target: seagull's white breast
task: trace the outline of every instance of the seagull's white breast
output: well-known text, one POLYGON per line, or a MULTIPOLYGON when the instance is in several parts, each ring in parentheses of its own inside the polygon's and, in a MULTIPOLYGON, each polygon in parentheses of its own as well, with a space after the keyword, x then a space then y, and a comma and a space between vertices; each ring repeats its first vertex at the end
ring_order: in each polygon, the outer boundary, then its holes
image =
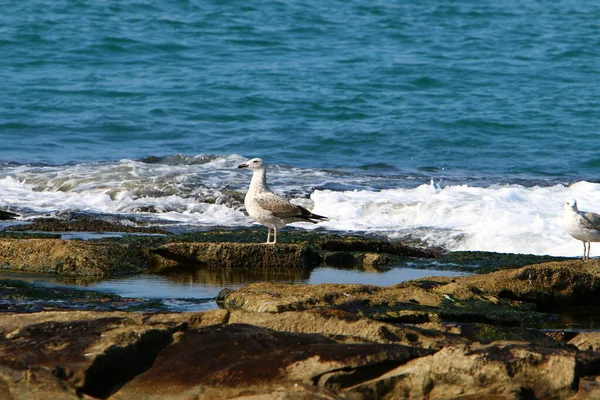
POLYGON ((587 242, 595 242, 600 241, 600 231, 593 229, 586 228, 584 218, 577 212, 571 209, 565 209, 563 217, 563 222, 566 229, 569 234, 576 239, 587 242))

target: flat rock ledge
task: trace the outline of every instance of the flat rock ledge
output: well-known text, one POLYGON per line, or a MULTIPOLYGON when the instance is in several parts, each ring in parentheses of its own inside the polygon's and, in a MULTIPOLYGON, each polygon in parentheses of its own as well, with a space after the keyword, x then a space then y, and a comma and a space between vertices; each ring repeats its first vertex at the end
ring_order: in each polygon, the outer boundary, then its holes
POLYGON ((313 268, 325 262, 331 266, 352 268, 359 266, 376 269, 404 257, 432 258, 439 257, 439 253, 433 250, 415 248, 397 243, 390 243, 378 240, 326 235, 290 235, 294 242, 272 245, 234 241, 229 240, 245 239, 243 232, 234 234, 217 232, 199 233, 191 235, 165 235, 129 236, 118 238, 95 240, 64 239, 47 234, 40 235, 31 233, 9 232, 0 237, 0 267, 5 269, 62 274, 66 276, 107 276, 149 272, 162 272, 179 268, 230 269, 259 271, 264 270, 305 270, 313 268))
POLYGON ((225 308, 206 312, 172 313, 77 311, 51 311, 27 313, 0 313, 0 399, 15 400, 67 399, 154 400, 221 399, 344 399, 359 400, 382 399, 600 399, 600 334, 596 332, 547 332, 536 329, 534 324, 556 305, 600 304, 598 260, 553 262, 487 274, 452 278, 430 277, 387 287, 363 285, 310 285, 259 283, 220 293, 219 302, 225 308))
POLYGON ((118 244, 96 241, 70 240, 63 240, 55 238, 28 238, 24 239, 2 238, 0 242, 0 267, 7 269, 60 274, 67 276, 104 276, 137 273, 147 271, 150 266, 150 259, 146 250, 142 247, 128 244, 118 244))

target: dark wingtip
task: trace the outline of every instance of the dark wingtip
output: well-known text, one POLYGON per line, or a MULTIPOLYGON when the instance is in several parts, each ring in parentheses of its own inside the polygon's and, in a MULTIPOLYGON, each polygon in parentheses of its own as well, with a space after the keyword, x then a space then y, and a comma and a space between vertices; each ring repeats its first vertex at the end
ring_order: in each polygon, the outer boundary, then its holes
POLYGON ((11 212, 7 211, 0 210, 0 220, 10 220, 15 219, 19 217, 19 215, 11 212))
POLYGON ((309 222, 316 223, 320 221, 327 221, 328 219, 329 218, 319 215, 313 213, 307 209, 301 206, 297 206, 301 210, 302 216, 301 214, 302 217, 307 219, 309 222))
POLYGON ((315 219, 321 221, 328 221, 328 218, 326 217, 314 214, 311 214, 310 219, 315 219))

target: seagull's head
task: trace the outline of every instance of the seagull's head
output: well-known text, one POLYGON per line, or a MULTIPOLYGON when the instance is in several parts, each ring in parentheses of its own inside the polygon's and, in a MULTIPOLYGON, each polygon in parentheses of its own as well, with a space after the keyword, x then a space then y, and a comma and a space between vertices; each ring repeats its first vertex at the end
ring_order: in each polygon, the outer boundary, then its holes
POLYGON ((254 158, 252 159, 239 165, 238 168, 248 168, 254 170, 256 170, 264 168, 264 163, 262 159, 258 158, 254 158))
POLYGON ((567 209, 571 209, 577 211, 577 201, 573 198, 567 198, 565 201, 564 208, 567 209))

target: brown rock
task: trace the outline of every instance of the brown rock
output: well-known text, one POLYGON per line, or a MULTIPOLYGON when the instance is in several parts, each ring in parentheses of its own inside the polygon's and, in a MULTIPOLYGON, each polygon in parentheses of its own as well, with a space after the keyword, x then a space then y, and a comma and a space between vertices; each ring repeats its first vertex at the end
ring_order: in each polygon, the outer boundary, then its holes
POLYGON ((130 379, 150 366, 159 352, 178 337, 174 333, 190 326, 198 327, 222 322, 227 312, 219 311, 210 313, 170 314, 154 315, 150 314, 82 312, 48 312, 28 314, 10 314, 0 315, 0 391, 9 392, 12 400, 80 398, 73 395, 76 391, 96 397, 104 398, 130 379))
POLYGON ((194 265, 211 268, 244 269, 252 269, 256 270, 263 269, 279 270, 290 269, 302 269, 317 266, 321 261, 321 257, 316 248, 309 244, 283 244, 271 245, 252 243, 233 243, 223 242, 219 243, 199 242, 189 243, 188 242, 166 244, 154 250, 154 253, 172 262, 157 266, 160 272, 177 264, 184 265, 194 265))
POLYGON ((320 245, 321 249, 327 251, 340 252, 355 252, 378 253, 383 253, 405 257, 437 258, 441 255, 439 251, 432 249, 424 249, 403 244, 399 242, 393 242, 369 239, 353 236, 347 237, 335 237, 324 239, 320 245))
POLYGON ((338 390, 356 382, 367 380, 409 360, 430 353, 426 350, 399 345, 363 344, 341 344, 319 335, 279 332, 242 324, 215 326, 187 332, 178 342, 163 350, 152 367, 119 390, 110 400, 215 398, 214 389, 221 389, 216 398, 229 398, 242 395, 270 393, 272 386, 300 384, 317 385, 338 390))
POLYGON ((476 287, 482 291, 499 297, 519 300, 537 304, 542 307, 561 306, 572 304, 600 304, 600 276, 599 272, 600 261, 594 260, 584 262, 580 260, 569 260, 561 262, 552 262, 528 266, 517 269, 505 270, 487 274, 466 276, 455 278, 455 282, 476 287))
POLYGON ((347 389, 361 392, 370 398, 391 399, 403 398, 408 399, 500 398, 517 400, 525 397, 539 399, 566 399, 574 395, 577 380, 576 369, 576 354, 575 350, 540 347, 523 343, 495 342, 488 345, 477 344, 449 346, 432 355, 411 361, 371 381, 347 389))
POLYGON ((596 352, 600 351, 600 332, 591 332, 583 331, 585 332, 580 332, 573 338, 568 341, 568 343, 575 346, 579 349, 585 351, 591 350, 596 352))
POLYGON ((217 300, 221 307, 231 310, 241 310, 257 312, 273 312, 296 311, 327 307, 358 314, 380 320, 401 323, 420 323, 442 321, 501 323, 507 325, 519 325, 541 315, 535 312, 535 307, 521 302, 503 299, 482 292, 465 285, 460 285, 461 291, 455 289, 452 295, 434 289, 452 283, 432 278, 432 282, 425 280, 406 282, 395 286, 383 287, 355 284, 332 284, 306 285, 262 282, 250 284, 233 291, 225 289, 219 295, 217 300))
POLYGON ((313 310, 301 312, 285 312, 277 314, 234 311, 230 313, 228 323, 249 324, 279 331, 321 334, 339 341, 352 342, 367 342, 387 344, 401 344, 430 349, 440 349, 447 345, 468 342, 463 338, 457 335, 449 334, 438 331, 423 329, 409 325, 402 325, 386 323, 339 311, 329 310, 313 310))
POLYGON ((57 273, 68 276, 88 275, 103 276, 142 272, 148 268, 150 263, 147 252, 137 246, 107 242, 72 240, 50 239, 16 239, 2 238, 0 242, 0 264, 5 268, 28 271, 57 273))
POLYGON ((340 268, 361 267, 367 270, 374 271, 381 271, 383 266, 388 265, 393 261, 393 257, 384 253, 373 253, 351 252, 339 251, 341 252, 328 252, 324 258, 324 262, 326 265, 340 268))
POLYGON ((582 377, 579 381, 579 386, 577 394, 570 400, 581 400, 596 399, 600 399, 600 376, 596 375, 597 376, 588 376, 582 377))

